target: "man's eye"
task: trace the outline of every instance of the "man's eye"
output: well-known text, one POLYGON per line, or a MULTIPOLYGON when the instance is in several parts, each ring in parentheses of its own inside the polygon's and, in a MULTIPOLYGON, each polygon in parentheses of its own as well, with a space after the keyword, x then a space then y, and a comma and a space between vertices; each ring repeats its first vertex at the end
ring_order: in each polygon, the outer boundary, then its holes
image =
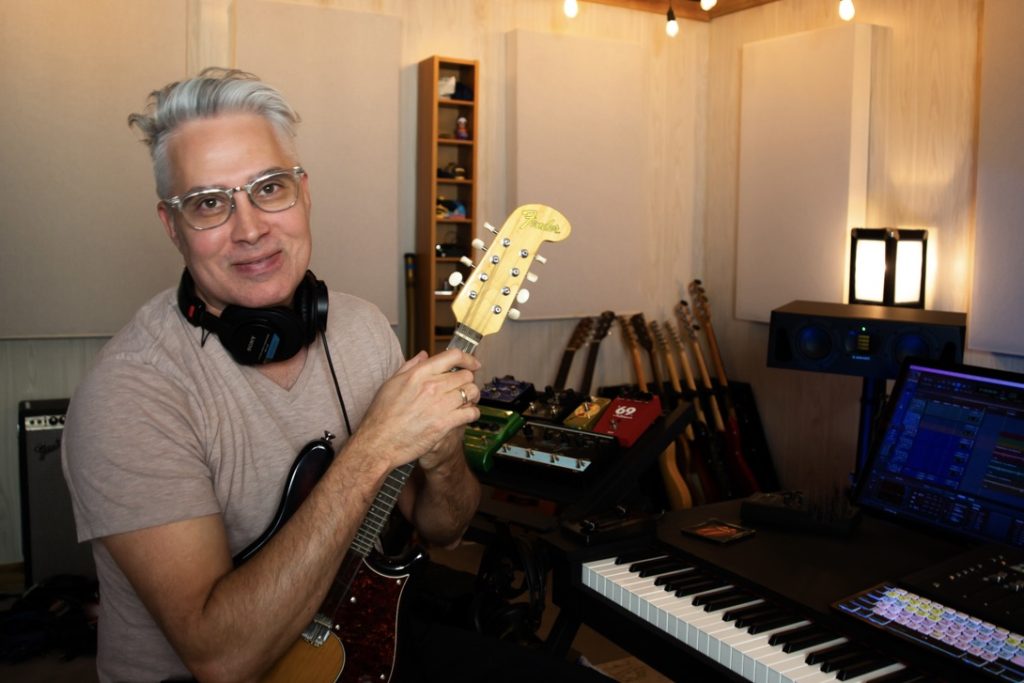
POLYGON ((183 205, 185 211, 205 215, 216 214, 222 211, 226 205, 224 198, 218 195, 200 195, 186 199, 183 205))

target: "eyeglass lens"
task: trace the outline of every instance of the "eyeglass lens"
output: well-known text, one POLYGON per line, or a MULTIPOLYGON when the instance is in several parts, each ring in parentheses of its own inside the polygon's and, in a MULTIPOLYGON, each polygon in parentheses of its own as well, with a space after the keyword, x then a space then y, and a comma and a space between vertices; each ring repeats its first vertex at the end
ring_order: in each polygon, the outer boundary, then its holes
MULTIPOLYGON (((189 194, 181 199, 180 210, 186 221, 196 229, 206 229, 216 227, 227 221, 233 209, 232 205, 234 190, 226 189, 208 189, 189 194)), ((281 171, 257 179, 242 188, 248 195, 253 205, 266 212, 279 212, 289 208, 297 202, 299 184, 297 171, 281 171)))

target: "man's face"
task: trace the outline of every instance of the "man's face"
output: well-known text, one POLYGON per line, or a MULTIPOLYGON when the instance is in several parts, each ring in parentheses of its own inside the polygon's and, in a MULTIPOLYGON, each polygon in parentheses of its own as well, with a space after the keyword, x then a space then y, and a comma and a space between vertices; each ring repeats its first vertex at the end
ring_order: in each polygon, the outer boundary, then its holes
MULTIPOLYGON (((268 213, 254 207, 243 190, 234 194, 235 209, 226 223, 216 228, 200 231, 192 229, 180 214, 160 203, 158 212, 170 238, 181 253, 195 281, 197 294, 216 315, 229 303, 253 308, 290 304, 293 293, 308 267, 311 250, 309 219, 311 205, 307 178, 302 175, 299 199, 293 207, 282 212, 268 213)), ((172 172, 172 195, 210 187, 238 187, 268 171, 290 168, 298 163, 280 143, 271 124, 262 118, 251 114, 231 114, 187 122, 177 129, 168 143, 168 155, 172 172)))

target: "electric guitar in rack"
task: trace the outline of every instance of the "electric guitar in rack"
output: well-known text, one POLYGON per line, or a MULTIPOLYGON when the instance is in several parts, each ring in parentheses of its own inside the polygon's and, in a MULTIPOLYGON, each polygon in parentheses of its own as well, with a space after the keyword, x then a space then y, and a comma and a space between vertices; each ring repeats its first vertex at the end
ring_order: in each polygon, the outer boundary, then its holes
POLYGON ((723 443, 725 432, 725 424, 713 393, 713 388, 705 359, 697 335, 699 329, 694 320, 687 301, 681 301, 674 307, 681 336, 685 341, 686 345, 698 368, 703 393, 698 389, 697 401, 704 399, 711 416, 711 438, 717 445, 711 450, 715 457, 709 461, 709 468, 714 476, 721 499, 730 499, 740 495, 731 470, 725 459, 723 443))
POLYGON ((594 321, 582 380, 580 386, 580 393, 585 396, 589 395, 592 383, 601 342, 608 334, 616 318, 615 313, 609 310, 605 310, 594 321))
MULTIPOLYGON (((397 502, 398 496, 416 465, 409 463, 392 471, 372 503, 316 616, 300 637, 264 677, 264 681, 341 681, 345 683, 385 682, 391 679, 397 648, 397 610, 408 576, 408 564, 393 563, 375 550, 375 544, 397 502)), ((570 236, 571 226, 561 213, 545 205, 529 204, 512 212, 486 251, 487 257, 473 269, 451 305, 458 324, 449 347, 474 353, 483 337, 497 332, 507 317, 519 317, 512 304, 526 299, 522 285, 542 243, 562 241, 570 236)), ((277 514, 268 530, 234 559, 237 566, 254 555, 292 515, 328 467, 334 455, 329 434, 308 444, 293 464, 277 514)))
MULTIPOLYGON (((693 495, 678 465, 678 459, 675 441, 659 455, 659 467, 669 504, 674 509, 685 509, 693 506, 693 495)), ((650 339, 646 324, 639 325, 636 315, 629 319, 620 315, 619 320, 622 327, 623 338, 631 359, 637 384, 640 392, 648 392, 649 388, 644 369, 638 331, 648 340, 650 339)), ((642 315, 639 320, 643 320, 642 315)))
POLYGON ((775 491, 778 487, 778 479, 772 462, 753 391, 749 385, 732 383, 727 378, 721 352, 712 322, 711 305, 707 292, 699 280, 693 280, 688 286, 694 314, 705 332, 720 391, 725 402, 726 422, 735 450, 742 455, 743 459, 753 472, 760 489, 775 491))
POLYGON ((762 489, 743 452, 743 441, 739 429, 739 421, 729 388, 729 381, 726 377, 722 356, 711 320, 711 305, 708 300, 708 294, 698 280, 694 280, 687 286, 693 304, 693 313, 705 333, 720 392, 725 409, 725 436, 732 459, 736 464, 736 472, 746 493, 752 494, 762 489))
POLYGON ((557 391, 564 389, 573 360, 577 351, 588 343, 594 323, 592 318, 584 317, 579 320, 567 344, 554 382, 552 386, 557 391))
POLYGON ((678 336, 676 325, 666 320, 664 327, 670 354, 678 358, 686 395, 691 399, 696 420, 688 426, 685 435, 690 441, 690 451, 692 455, 689 469, 684 470, 684 475, 697 480, 698 486, 691 486, 691 490, 698 491, 703 494, 703 502, 715 502, 723 499, 719 485, 712 471, 716 467, 725 471, 717 438, 710 428, 699 394, 688 352, 678 336))

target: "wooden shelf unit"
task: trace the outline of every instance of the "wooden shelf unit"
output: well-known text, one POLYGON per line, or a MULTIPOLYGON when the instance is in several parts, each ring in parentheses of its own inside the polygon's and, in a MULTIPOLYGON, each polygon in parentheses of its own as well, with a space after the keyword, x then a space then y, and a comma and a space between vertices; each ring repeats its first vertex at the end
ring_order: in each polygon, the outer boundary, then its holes
POLYGON ((449 276, 456 269, 467 275, 470 269, 459 261, 463 255, 473 258, 471 243, 474 238, 477 219, 477 167, 479 88, 478 61, 434 56, 420 62, 418 77, 417 177, 417 222, 415 295, 413 304, 415 316, 414 350, 426 350, 432 354, 443 350, 450 341, 455 322, 451 309, 454 293, 443 293, 449 276), (439 98, 439 79, 454 77, 471 99, 439 98), (437 215, 441 199, 457 202, 464 208, 465 215, 437 215), (465 117, 468 139, 455 137, 458 117, 465 117), (461 169, 460 177, 441 177, 440 171, 451 168, 461 169))

